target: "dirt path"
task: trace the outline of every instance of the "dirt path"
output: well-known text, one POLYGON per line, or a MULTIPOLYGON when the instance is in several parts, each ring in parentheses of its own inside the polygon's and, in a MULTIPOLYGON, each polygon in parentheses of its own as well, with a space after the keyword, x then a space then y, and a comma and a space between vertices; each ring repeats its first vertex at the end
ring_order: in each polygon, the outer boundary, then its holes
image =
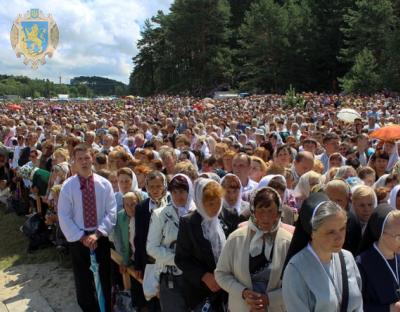
POLYGON ((32 312, 36 311, 41 312, 77 312, 81 311, 77 304, 75 299, 73 275, 70 269, 61 268, 58 263, 52 263, 18 265, 0 272, 0 302, 3 302, 10 312, 28 311, 32 312))

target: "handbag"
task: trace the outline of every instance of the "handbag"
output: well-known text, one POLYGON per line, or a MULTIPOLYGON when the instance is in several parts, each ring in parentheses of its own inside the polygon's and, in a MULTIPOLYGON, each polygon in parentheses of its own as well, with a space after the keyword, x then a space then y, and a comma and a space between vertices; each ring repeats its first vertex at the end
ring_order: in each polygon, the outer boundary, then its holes
POLYGON ((156 264, 147 264, 145 268, 143 280, 143 292, 145 297, 147 301, 149 301, 154 297, 156 297, 159 291, 159 285, 160 281, 159 280, 160 275, 158 270, 156 264))
POLYGON ((339 256, 341 268, 342 276, 342 299, 340 311, 342 312, 346 312, 348 307, 349 293, 348 277, 344 256, 342 251, 340 251, 339 256))

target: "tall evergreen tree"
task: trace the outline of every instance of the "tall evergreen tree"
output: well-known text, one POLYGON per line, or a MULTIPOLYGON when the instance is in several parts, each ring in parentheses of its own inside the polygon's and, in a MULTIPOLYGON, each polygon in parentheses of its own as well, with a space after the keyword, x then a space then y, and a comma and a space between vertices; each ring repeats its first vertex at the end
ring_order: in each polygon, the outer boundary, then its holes
POLYGON ((358 53, 355 59, 355 63, 349 72, 345 75, 343 79, 340 79, 341 85, 344 91, 348 93, 371 94, 376 92, 380 90, 382 86, 382 82, 379 74, 378 73, 378 67, 376 61, 372 52, 368 48, 364 48, 361 52, 358 53))
POLYGON ((286 10, 272 0, 256 0, 251 6, 245 17, 244 22, 240 28, 240 47, 239 54, 241 63, 239 69, 240 85, 241 89, 259 92, 264 92, 279 91, 282 84, 282 78, 280 74, 280 69, 285 60, 285 53, 289 46, 288 35, 288 15, 286 10))
POLYGON ((177 81, 172 90, 179 92, 187 91, 193 94, 200 95, 204 95, 211 89, 216 87, 220 84, 226 82, 230 82, 231 74, 231 69, 230 50, 228 45, 229 35, 228 22, 229 24, 230 10, 227 0, 176 0, 171 7, 170 17, 168 21, 168 33, 167 37, 172 49, 175 61, 174 66, 177 71, 177 81))

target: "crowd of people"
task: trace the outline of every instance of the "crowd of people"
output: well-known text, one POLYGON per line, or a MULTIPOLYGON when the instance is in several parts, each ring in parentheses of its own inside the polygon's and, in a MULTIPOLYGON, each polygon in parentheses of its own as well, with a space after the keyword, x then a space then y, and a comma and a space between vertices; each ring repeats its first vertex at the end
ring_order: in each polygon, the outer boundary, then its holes
POLYGON ((46 226, 45 234, 29 236, 29 253, 49 242, 71 256, 78 304, 85 311, 113 311, 113 289, 121 285, 120 274, 132 269, 131 288, 131 304, 135 311, 255 312, 262 311, 333 311, 400 311, 400 144, 393 140, 370 139, 371 132, 387 125, 400 123, 399 98, 382 94, 369 97, 304 93, 305 107, 289 107, 280 95, 257 95, 241 98, 218 100, 165 96, 115 102, 97 102, 69 103, 56 106, 52 103, 24 103, 17 109, 11 109, 4 104, 0 106, 1 143, 0 148, 0 201, 11 211, 27 216, 27 221, 40 219, 46 226), (349 123, 336 118, 343 106, 359 111, 360 117, 349 123), (121 255, 124 264, 117 269, 110 256, 111 248, 121 255), (95 283, 90 261, 94 255, 98 264, 99 283, 95 283), (104 300, 99 300, 99 286, 104 300))

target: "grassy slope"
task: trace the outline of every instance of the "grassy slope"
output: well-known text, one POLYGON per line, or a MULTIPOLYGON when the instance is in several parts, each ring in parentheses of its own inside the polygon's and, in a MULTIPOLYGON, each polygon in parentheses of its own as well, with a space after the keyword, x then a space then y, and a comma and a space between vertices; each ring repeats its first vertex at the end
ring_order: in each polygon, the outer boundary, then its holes
POLYGON ((26 219, 24 216, 20 217, 16 216, 14 213, 6 214, 4 212, 4 208, 0 206, 0 270, 2 270, 15 265, 22 264, 30 264, 43 263, 51 261, 57 261, 58 257, 55 248, 52 247, 38 250, 31 254, 26 253, 28 241, 24 234, 19 231, 19 229, 26 219))

